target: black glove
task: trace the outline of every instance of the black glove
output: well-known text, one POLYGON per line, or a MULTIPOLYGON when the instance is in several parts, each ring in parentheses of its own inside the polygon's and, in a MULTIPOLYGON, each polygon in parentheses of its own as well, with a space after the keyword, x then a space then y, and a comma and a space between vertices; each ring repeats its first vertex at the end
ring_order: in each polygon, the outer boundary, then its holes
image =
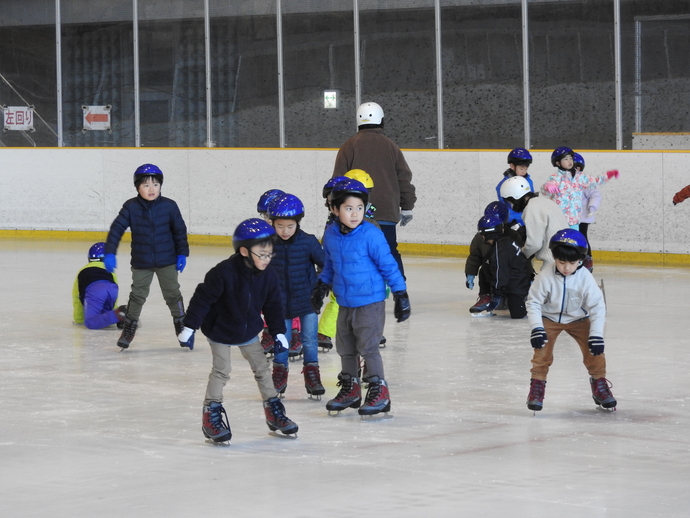
POLYGON ((503 298, 499 295, 493 295, 491 301, 487 307, 486 311, 492 311, 499 306, 503 298))
POLYGON ((602 337, 594 336, 590 336, 588 340, 588 347, 592 355, 596 356, 601 355, 604 351, 605 346, 604 341, 602 337))
POLYGON ((530 339, 532 347, 536 349, 541 349, 548 340, 544 328, 539 327, 532 330, 530 339))
POLYGON ((316 284, 312 291, 311 298, 311 303, 314 310, 318 315, 322 307, 325 296, 329 293, 330 287, 324 283, 319 279, 316 284))
POLYGON ((394 301, 394 315, 398 322, 402 322, 406 320, 410 317, 411 311, 409 297, 406 291, 399 291, 393 293, 394 301))

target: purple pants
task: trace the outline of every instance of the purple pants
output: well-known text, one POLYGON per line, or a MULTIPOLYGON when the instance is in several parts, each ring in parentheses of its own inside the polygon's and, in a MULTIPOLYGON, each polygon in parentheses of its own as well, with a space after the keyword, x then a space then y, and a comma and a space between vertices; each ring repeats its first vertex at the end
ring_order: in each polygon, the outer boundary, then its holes
POLYGON ((100 280, 89 285, 85 291, 84 302, 84 324, 89 329, 101 329, 117 323, 118 319, 113 311, 118 295, 118 287, 115 283, 105 280, 100 280))

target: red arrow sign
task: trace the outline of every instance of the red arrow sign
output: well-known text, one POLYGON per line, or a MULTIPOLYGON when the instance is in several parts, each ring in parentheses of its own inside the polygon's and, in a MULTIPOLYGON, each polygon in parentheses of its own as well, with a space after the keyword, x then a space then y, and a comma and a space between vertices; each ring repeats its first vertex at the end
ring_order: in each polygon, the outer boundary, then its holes
POLYGON ((108 122, 109 120, 109 114, 97 114, 89 112, 88 112, 84 119, 90 124, 92 124, 98 122, 108 122))

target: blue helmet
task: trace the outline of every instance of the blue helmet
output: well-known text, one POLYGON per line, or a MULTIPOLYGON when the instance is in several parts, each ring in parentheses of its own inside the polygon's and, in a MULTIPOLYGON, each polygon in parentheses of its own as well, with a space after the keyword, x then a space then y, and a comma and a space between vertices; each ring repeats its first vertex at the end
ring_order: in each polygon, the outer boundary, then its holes
MULTIPOLYGON (((346 197, 350 195, 354 195, 362 199, 365 206, 367 205, 369 198, 369 191, 362 183, 356 180, 347 178, 346 181, 339 182, 334 185, 331 194, 332 201, 346 197)), ((338 203, 334 203, 335 205, 339 205, 338 203)))
POLYGON ((587 240, 583 234, 576 230, 567 227, 566 229, 560 230, 555 233, 550 240, 549 244, 549 248, 552 249, 558 246, 567 246, 576 249, 581 255, 586 255, 588 250, 588 245, 587 240))
POLYGON ((564 157, 568 155, 574 156, 574 152, 571 148, 565 147, 559 147, 554 150, 551 156, 551 160, 552 166, 557 167, 556 162, 560 161, 564 157))
POLYGON ((479 233, 488 238, 494 237, 503 233, 503 221, 497 214, 493 214, 483 216, 478 222, 477 227, 479 233))
POLYGON ((508 155, 507 164, 524 165, 530 165, 532 162, 532 157, 528 150, 524 148, 514 148, 508 155))
POLYGON ((265 241, 271 241, 276 232, 272 226, 262 219, 258 218, 252 218, 242 221, 237 227, 234 232, 232 241, 235 252, 238 252, 240 247, 250 248, 256 244, 265 241))
POLYGON ((581 171, 584 171, 585 167, 585 161, 583 157, 578 153, 574 153, 573 156, 574 165, 576 166, 579 165, 581 171))
POLYGON ((269 202, 276 196, 284 194, 284 191, 277 189, 270 189, 263 193, 260 198, 257 204, 257 212, 262 213, 267 213, 268 209, 269 202))
POLYGON ((486 216, 493 215, 497 215, 501 219, 504 224, 508 222, 509 214, 509 207, 505 202, 501 201, 495 201, 488 204, 485 209, 484 214, 486 216))
POLYGON ((163 173, 158 166, 151 164, 143 164, 136 169, 133 176, 134 185, 138 187, 142 180, 147 177, 154 177, 160 184, 162 187, 163 181, 163 173))
POLYGON ((323 188, 322 193, 323 198, 327 198, 332 191, 334 186, 338 183, 349 180, 349 178, 345 176, 339 176, 329 179, 323 188))
POLYGON ((299 222, 304 215, 304 206, 296 195, 285 193, 272 198, 269 203, 267 212, 270 218, 275 219, 293 219, 299 222))
POLYGON ((105 242, 97 242, 90 247, 88 254, 88 260, 91 262, 101 260, 105 257, 105 242))

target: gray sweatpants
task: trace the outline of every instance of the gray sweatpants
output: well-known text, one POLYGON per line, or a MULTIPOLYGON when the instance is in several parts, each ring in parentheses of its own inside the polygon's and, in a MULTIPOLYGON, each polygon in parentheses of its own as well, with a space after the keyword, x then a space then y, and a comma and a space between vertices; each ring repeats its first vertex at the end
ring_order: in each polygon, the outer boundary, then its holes
POLYGON ((377 376, 381 379, 385 379, 382 359, 380 354, 379 347, 385 323, 385 301, 375 303, 355 308, 339 307, 336 337, 336 349, 341 358, 342 372, 353 377, 357 377, 359 368, 358 356, 362 356, 366 362, 367 377, 377 376))

